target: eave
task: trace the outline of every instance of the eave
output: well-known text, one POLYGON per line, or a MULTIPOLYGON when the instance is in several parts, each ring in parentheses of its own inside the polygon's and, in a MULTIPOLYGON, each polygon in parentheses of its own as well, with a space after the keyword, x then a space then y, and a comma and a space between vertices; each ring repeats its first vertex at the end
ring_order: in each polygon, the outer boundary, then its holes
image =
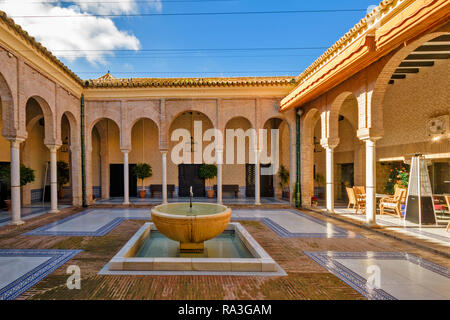
POLYGON ((447 22, 450 15, 450 2, 445 0, 405 0, 403 1, 384 1, 380 4, 385 6, 379 10, 386 11, 380 20, 370 25, 369 21, 370 15, 365 18, 314 63, 303 73, 298 78, 299 85, 281 101, 280 111, 286 111, 293 108, 299 107, 312 100, 354 75, 401 45, 412 41, 427 32, 447 22))

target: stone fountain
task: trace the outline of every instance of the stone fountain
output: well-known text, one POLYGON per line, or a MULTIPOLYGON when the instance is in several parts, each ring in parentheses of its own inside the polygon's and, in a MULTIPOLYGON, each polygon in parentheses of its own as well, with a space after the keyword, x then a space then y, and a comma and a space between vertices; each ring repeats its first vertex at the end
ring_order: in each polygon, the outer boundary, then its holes
POLYGON ((169 238, 180 243, 180 252, 203 252, 204 248, 204 242, 214 238, 222 234, 230 222, 232 212, 230 208, 219 204, 201 203, 193 203, 192 199, 193 195, 191 186, 190 195, 190 203, 180 203, 164 204, 156 207, 151 210, 152 220, 159 232, 169 238))

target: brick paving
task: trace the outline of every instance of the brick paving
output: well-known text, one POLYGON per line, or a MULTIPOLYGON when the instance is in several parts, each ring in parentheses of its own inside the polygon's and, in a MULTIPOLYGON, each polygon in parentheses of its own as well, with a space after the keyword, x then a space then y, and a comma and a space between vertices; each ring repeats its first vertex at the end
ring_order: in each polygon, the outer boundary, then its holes
POLYGON ((352 239, 298 238, 282 238, 259 221, 242 221, 240 222, 289 275, 285 277, 247 277, 225 276, 128 276, 96 275, 104 266, 141 226, 145 221, 126 220, 114 230, 102 237, 24 236, 23 233, 73 214, 80 210, 68 209, 58 214, 51 214, 33 219, 19 227, 0 227, 0 249, 82 249, 81 253, 23 294, 17 299, 189 299, 193 300, 220 299, 308 299, 359 300, 365 298, 305 255, 303 251, 320 251, 324 250, 341 251, 401 251, 411 253, 448 268, 450 267, 450 259, 368 230, 312 212, 306 212, 311 215, 367 237, 352 239), (67 275, 66 271, 67 265, 77 264, 81 269, 81 290, 69 290, 66 286, 67 275))

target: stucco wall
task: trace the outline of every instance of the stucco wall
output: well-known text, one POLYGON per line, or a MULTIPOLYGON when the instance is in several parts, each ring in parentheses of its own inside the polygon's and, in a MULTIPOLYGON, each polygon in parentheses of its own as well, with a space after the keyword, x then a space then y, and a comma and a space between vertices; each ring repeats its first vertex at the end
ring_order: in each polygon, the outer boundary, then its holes
POLYGON ((419 74, 408 74, 406 79, 395 81, 395 84, 389 86, 387 90, 384 102, 384 115, 383 113, 385 135, 377 143, 377 150, 379 158, 388 157, 402 156, 408 153, 417 152, 428 152, 433 153, 446 152, 450 152, 449 140, 437 143, 433 143, 426 133, 426 122, 431 118, 442 115, 450 114, 450 60, 446 60, 437 60, 434 67, 426 68, 421 68, 419 74))
MULTIPOLYGON (((0 161, 3 162, 10 162, 10 145, 9 141, 4 138, 3 135, 0 135, 0 161)), ((2 108, 1 102, 0 100, 0 131, 3 127, 3 123, 2 112, 1 106, 2 108)))

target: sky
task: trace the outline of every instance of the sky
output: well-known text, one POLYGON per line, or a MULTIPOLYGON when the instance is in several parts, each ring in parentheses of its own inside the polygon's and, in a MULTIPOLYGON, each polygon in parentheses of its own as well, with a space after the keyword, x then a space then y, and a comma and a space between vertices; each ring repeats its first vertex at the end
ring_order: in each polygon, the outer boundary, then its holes
POLYGON ((117 78, 158 77, 219 77, 252 76, 297 76, 351 28, 364 17, 368 9, 378 4, 378 0, 323 0, 319 1, 301 0, 87 0, 0 0, 0 10, 4 11, 47 48, 73 71, 83 79, 95 79, 109 71, 117 78), (265 12, 296 11, 309 11, 292 13, 248 14, 261 11, 265 12), (246 14, 229 14, 238 12, 246 14))

